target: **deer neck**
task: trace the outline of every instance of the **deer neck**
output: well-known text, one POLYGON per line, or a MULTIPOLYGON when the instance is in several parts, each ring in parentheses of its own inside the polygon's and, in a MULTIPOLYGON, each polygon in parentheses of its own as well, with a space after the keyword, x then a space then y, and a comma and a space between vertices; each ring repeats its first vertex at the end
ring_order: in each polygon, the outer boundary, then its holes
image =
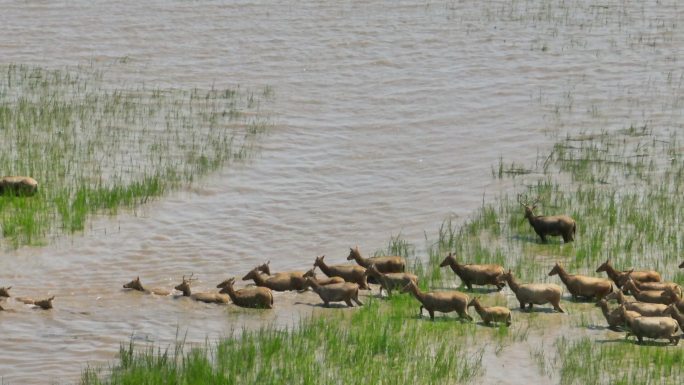
POLYGON ((331 271, 329 267, 325 262, 321 260, 317 266, 321 269, 321 271, 329 277, 331 276, 331 271))
POLYGON ((454 273, 458 274, 461 273, 462 269, 462 265, 461 265, 457 262, 455 258, 450 258, 449 261, 449 265, 454 273))
POLYGON ((416 285, 411 285, 411 292, 414 296, 417 299, 422 303, 424 303, 425 295, 416 285))
POLYGON ((484 312, 484 308, 483 307, 479 301, 475 301, 473 304, 473 307, 474 305, 476 311, 480 314, 484 312))
POLYGON ((621 276, 620 273, 609 264, 607 264, 605 270, 607 274, 612 280, 617 281, 618 281, 621 276))
POLYGON ((562 282, 567 285, 568 280, 570 276, 564 269, 563 267, 559 266, 558 267, 558 274, 562 282))
POLYGON ((507 280, 508 285, 514 293, 517 293, 519 289, 520 285, 518 281, 516 280, 514 276, 513 277, 512 275, 508 277, 507 280))
POLYGON ((352 254, 352 258, 360 265, 367 268, 369 264, 369 260, 365 258, 364 258, 357 252, 353 252, 352 254))
POLYGON ((634 281, 632 280, 633 281, 629 281, 625 286, 631 291, 632 291, 637 294, 641 292, 641 291, 636 285, 634 281))
POLYGON ((309 284, 314 292, 319 293, 321 286, 315 279, 309 279, 309 284))
POLYGON ((191 296, 191 289, 188 287, 184 287, 184 288, 180 290, 183 294, 183 296, 191 296))
POLYGON ((598 302, 598 303, 606 319, 609 317, 609 311, 607 302, 601 301, 598 302))
POLYGON ((227 285, 220 293, 224 294, 222 293, 228 294, 228 295, 234 303, 235 302, 236 296, 235 290, 234 289, 232 285, 227 285))
POLYGON ((256 271, 252 278, 258 287, 259 286, 264 286, 266 283, 266 281, 261 275, 258 271, 256 271))

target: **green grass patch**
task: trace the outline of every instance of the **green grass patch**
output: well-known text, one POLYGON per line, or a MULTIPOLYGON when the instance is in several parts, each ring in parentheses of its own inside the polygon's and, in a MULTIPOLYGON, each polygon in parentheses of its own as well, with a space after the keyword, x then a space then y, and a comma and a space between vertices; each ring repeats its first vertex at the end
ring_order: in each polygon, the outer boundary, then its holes
POLYGON ((249 159, 254 152, 256 141, 270 126, 268 119, 260 110, 261 102, 271 97, 273 91, 269 88, 258 94, 235 89, 195 89, 187 90, 112 86, 107 83, 104 73, 96 68, 83 67, 54 70, 22 65, 0 66, 0 167, 5 175, 25 175, 34 177, 39 183, 38 193, 31 198, 0 197, 0 221, 4 243, 13 247, 42 243, 55 235, 83 230, 89 216, 95 213, 115 214, 120 207, 135 207, 178 187, 191 183, 231 162, 249 159))

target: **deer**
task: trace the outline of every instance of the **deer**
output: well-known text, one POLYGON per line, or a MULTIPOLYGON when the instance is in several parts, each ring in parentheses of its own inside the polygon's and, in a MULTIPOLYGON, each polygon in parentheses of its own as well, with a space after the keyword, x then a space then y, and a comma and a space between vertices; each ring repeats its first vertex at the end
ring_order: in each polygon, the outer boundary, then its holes
POLYGON ((419 317, 421 317, 423 309, 427 310, 432 321, 434 321, 434 312, 437 311, 444 313, 455 312, 459 313, 459 318, 473 321, 472 317, 468 314, 467 305, 469 301, 469 297, 465 294, 455 291, 438 291, 422 292, 414 281, 409 281, 409 283, 401 289, 401 293, 411 293, 421 304, 419 311, 419 317))
POLYGON ((574 219, 566 215, 544 216, 535 215, 534 212, 540 199, 538 197, 531 205, 521 199, 521 195, 518 195, 518 201, 525 209, 525 217, 541 239, 542 243, 546 243, 547 241, 546 236, 562 236, 565 243, 574 241, 574 239, 576 232, 576 223, 574 219))
POLYGON ((400 256, 382 256, 365 258, 361 256, 358 246, 354 248, 350 248, 350 252, 346 260, 355 260, 361 267, 367 268, 371 265, 375 265, 378 271, 382 273, 401 273, 405 271, 406 263, 405 259, 400 256))
POLYGON ((305 282, 304 289, 311 287, 313 291, 317 293, 323 302, 325 307, 329 307, 330 302, 340 302, 342 301, 346 303, 348 307, 354 307, 352 301, 361 306, 364 304, 358 299, 359 286, 355 283, 351 283, 347 282, 327 285, 319 285, 316 280, 311 277, 308 277, 305 282))
POLYGON ((625 282, 630 273, 633 280, 643 282, 661 282, 661 275, 656 271, 651 270, 641 271, 634 271, 634 269, 623 271, 616 270, 611 264, 611 259, 609 258, 595 270, 596 273, 605 272, 608 276, 620 288, 625 282))
POLYGON ((473 290, 472 285, 495 285, 498 291, 502 290, 505 285, 498 277, 502 275, 505 271, 503 267, 497 264, 459 264, 456 259, 453 253, 449 253, 439 266, 442 267, 450 266, 454 273, 459 276, 465 286, 471 291, 473 290))
POLYGON ((0 298, 7 298, 11 297, 9 293, 9 291, 12 287, 13 286, 9 286, 7 287, 0 287, 0 298))
POLYGON ((572 298, 576 300, 579 297, 591 298, 595 297, 597 301, 613 291, 612 283, 609 279, 598 278, 580 275, 572 275, 566 272, 560 264, 561 263, 556 262, 555 266, 548 274, 548 276, 558 275, 571 294, 572 298))
POLYGON ((320 278, 316 275, 315 271, 316 267, 314 267, 305 272, 303 276, 305 278, 313 278, 318 284, 323 286, 331 284, 343 283, 346 281, 342 278, 337 276, 333 277, 320 278))
POLYGON ((25 297, 17 297, 16 300, 23 303, 28 305, 32 305, 40 308, 44 310, 48 310, 53 308, 52 301, 54 300, 55 296, 51 296, 51 297, 44 299, 39 300, 35 300, 31 298, 25 297))
POLYGON ((378 282, 380 284, 379 295, 382 296, 382 289, 386 291, 388 296, 391 296, 393 289, 400 289, 407 285, 409 281, 418 282, 418 277, 414 274, 401 272, 401 273, 381 273, 374 264, 370 264, 364 273, 368 277, 374 277, 378 282))
POLYGON ((531 310, 534 304, 540 305, 549 303, 553 306, 555 310, 561 313, 566 313, 560 306, 560 301, 562 292, 561 287, 555 284, 539 283, 519 283, 515 278, 510 268, 506 273, 502 274, 498 279, 507 283, 510 288, 514 293, 520 304, 520 309, 525 310, 527 304, 529 304, 528 310, 531 310))
POLYGON ((325 256, 321 256, 315 258, 314 267, 319 267, 323 273, 329 277, 333 277, 337 276, 342 278, 347 282, 357 283, 360 289, 370 290, 365 274, 366 269, 360 266, 346 265, 327 265, 324 261, 325 256))
POLYGON ((9 194, 20 196, 33 196, 37 192, 38 186, 38 182, 34 178, 26 176, 6 176, 1 178, 0 179, 0 195, 9 194))
POLYGON ((222 294, 228 294, 233 303, 237 306, 249 308, 254 308, 273 309, 273 295, 270 289, 265 287, 247 288, 236 290, 233 287, 235 280, 234 276, 218 284, 216 287, 221 289, 219 293, 222 294))
POLYGON ((277 274, 273 276, 269 276, 265 277, 260 274, 259 267, 255 267, 242 278, 243 281, 252 279, 257 286, 267 287, 268 288, 275 291, 279 291, 302 290, 304 286, 303 272, 296 275, 291 275, 286 273, 282 274, 277 274))
POLYGON ((130 289, 141 292, 147 294, 152 294, 160 296, 169 296, 171 293, 171 291, 166 289, 158 288, 147 289, 142 286, 139 276, 133 280, 123 285, 123 289, 130 289))
POLYGON ((194 272, 187 280, 184 275, 182 279, 182 283, 176 286, 175 285, 175 290, 181 291, 184 297, 189 297, 194 300, 201 302, 210 303, 228 303, 230 298, 228 295, 217 293, 213 293, 205 292, 193 294, 192 295, 190 286, 192 281, 197 280, 192 278, 194 272))

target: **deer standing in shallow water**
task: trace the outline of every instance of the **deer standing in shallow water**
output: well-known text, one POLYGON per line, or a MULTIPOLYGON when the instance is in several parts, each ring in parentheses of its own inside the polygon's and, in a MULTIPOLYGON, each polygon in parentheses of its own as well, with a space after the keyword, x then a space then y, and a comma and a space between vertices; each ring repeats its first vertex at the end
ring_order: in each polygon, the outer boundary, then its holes
POLYGON ((595 272, 597 273, 605 271, 609 278, 620 288, 625 283, 627 276, 631 274, 632 279, 642 282, 657 282, 661 281, 661 277, 659 273, 655 271, 634 271, 633 269, 626 271, 620 271, 615 269, 611 264, 610 257, 605 262, 598 267, 595 272))
POLYGON ((543 216, 535 215, 533 211, 538 206, 536 206, 539 200, 538 197, 531 205, 521 200, 520 194, 518 197, 518 202, 525 208, 525 217, 538 235, 540 236, 542 242, 546 243, 546 236, 562 236, 565 243, 574 241, 574 239, 576 232, 576 221, 567 215, 543 216))
POLYGON ((273 309, 273 295, 270 289, 265 287, 246 288, 235 290, 233 286, 235 279, 234 277, 226 280, 217 285, 221 294, 228 294, 234 304, 241 307, 254 308, 258 308, 273 309))
POLYGON ((558 275, 567 288, 573 299, 577 299, 578 297, 591 298, 595 297, 597 301, 613 291, 612 283, 609 279, 598 278, 580 275, 574 275, 567 273, 559 263, 556 263, 553 269, 548 274, 549 276, 558 275))
POLYGON ((405 271, 406 262, 404 258, 400 256, 382 256, 365 258, 361 256, 358 246, 354 248, 350 248, 350 253, 347 258, 347 260, 355 260, 361 267, 367 268, 371 265, 375 265, 378 271, 382 273, 400 273, 405 271))

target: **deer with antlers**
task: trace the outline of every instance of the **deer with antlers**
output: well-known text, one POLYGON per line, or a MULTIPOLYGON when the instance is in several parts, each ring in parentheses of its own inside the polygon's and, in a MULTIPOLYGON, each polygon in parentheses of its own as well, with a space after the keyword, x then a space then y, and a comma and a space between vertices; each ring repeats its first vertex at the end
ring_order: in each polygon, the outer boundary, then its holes
POLYGON ((527 202, 522 200, 521 195, 518 195, 518 202, 525 208, 525 217, 538 235, 540 236, 542 242, 546 244, 546 236, 562 236, 565 243, 574 241, 574 237, 576 232, 576 221, 567 215, 543 216, 535 215, 533 210, 536 209, 539 199, 538 197, 532 204, 528 204, 527 202))
POLYGON ((194 272, 190 277, 186 279, 184 274, 182 279, 182 283, 176 286, 175 285, 175 290, 181 291, 184 297, 189 297, 196 301, 208 303, 220 303, 224 304, 229 302, 230 298, 228 295, 219 293, 212 292, 192 293, 190 286, 193 281, 198 280, 195 278, 193 278, 194 272))

